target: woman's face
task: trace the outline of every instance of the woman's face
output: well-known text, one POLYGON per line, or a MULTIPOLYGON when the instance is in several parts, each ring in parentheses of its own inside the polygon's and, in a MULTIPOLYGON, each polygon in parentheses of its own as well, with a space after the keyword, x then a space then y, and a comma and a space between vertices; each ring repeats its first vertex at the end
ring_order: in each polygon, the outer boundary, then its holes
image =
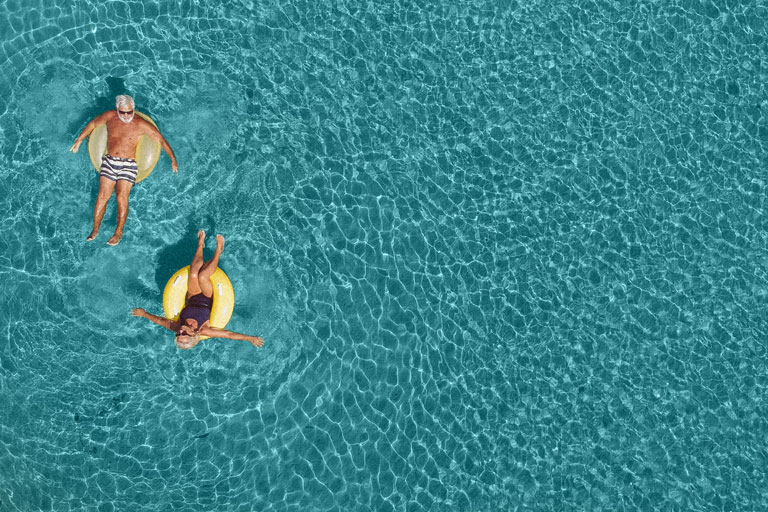
POLYGON ((200 341, 198 336, 177 335, 175 339, 176 346, 180 349, 186 350, 195 347, 200 341))
POLYGON ((186 320, 184 324, 182 324, 177 332, 178 335, 185 335, 192 336, 196 334, 198 326, 195 319, 190 318, 186 320))
POLYGON ((175 339, 177 347, 184 349, 189 349, 194 347, 200 341, 199 336, 196 330, 197 326, 197 322, 193 319, 187 319, 185 324, 181 325, 178 331, 175 339))

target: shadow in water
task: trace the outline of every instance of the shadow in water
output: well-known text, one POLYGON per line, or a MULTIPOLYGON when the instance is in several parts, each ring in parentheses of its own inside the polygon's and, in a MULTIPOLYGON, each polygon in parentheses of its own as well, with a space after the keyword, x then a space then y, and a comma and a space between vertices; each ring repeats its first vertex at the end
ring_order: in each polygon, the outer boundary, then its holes
POLYGON ((80 133, 89 121, 106 111, 115 109, 115 96, 123 94, 130 94, 122 78, 112 77, 105 78, 106 90, 105 94, 97 97, 90 107, 86 108, 70 127, 70 133, 80 133))
MULTIPOLYGON (((116 96, 125 94, 132 95, 122 78, 114 77, 105 77, 106 93, 95 98, 94 102, 80 114, 70 127, 70 133, 80 133, 87 123, 99 115, 107 111, 115 109, 115 100, 116 96)), ((136 105, 137 110, 153 118, 152 112, 149 105, 136 105)))

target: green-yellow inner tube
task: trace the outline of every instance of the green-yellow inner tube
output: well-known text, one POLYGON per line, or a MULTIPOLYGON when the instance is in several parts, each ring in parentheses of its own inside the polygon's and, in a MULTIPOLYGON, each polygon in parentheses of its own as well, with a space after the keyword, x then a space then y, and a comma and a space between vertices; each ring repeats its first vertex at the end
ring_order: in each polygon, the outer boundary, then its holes
MULTIPOLYGON (((136 148, 135 157, 138 167, 138 171, 136 179, 137 184, 151 174, 159 159, 162 148, 161 145, 146 135, 142 135, 140 138, 136 148)), ((100 171, 103 156, 107 153, 107 140, 108 136, 106 124, 100 124, 94 129, 90 135, 88 145, 89 154, 92 165, 97 171, 100 171)), ((136 110, 135 114, 143 118, 157 127, 156 123, 148 116, 136 110)))
MULTIPOLYGON (((218 267, 211 277, 213 288, 213 302, 210 320, 211 327, 220 328, 225 328, 232 316, 234 305, 234 291, 231 282, 226 274, 218 267)), ((166 317, 172 320, 178 320, 181 311, 185 305, 188 286, 189 265, 177 271, 167 282, 163 295, 163 308, 166 317)), ((201 339, 209 338, 202 335, 201 339)))

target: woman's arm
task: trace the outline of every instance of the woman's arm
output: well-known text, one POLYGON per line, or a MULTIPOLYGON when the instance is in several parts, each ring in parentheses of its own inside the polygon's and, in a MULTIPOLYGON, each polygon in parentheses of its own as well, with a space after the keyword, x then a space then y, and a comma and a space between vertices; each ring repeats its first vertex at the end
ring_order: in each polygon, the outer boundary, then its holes
POLYGON ((264 340, 260 337, 246 335, 222 329, 205 326, 199 330, 200 334, 205 336, 248 341, 256 347, 262 347, 264 344, 264 340))
POLYGON ((134 308, 131 312, 132 316, 142 317, 147 319, 154 323, 155 323, 172 331, 176 331, 175 322, 167 318, 154 315, 147 312, 141 308, 134 308))
POLYGON ((73 153, 77 153, 80 146, 86 137, 90 135, 97 125, 105 122, 107 116, 113 111, 109 111, 102 114, 98 116, 89 122, 80 134, 73 145, 71 146, 70 151, 73 153))

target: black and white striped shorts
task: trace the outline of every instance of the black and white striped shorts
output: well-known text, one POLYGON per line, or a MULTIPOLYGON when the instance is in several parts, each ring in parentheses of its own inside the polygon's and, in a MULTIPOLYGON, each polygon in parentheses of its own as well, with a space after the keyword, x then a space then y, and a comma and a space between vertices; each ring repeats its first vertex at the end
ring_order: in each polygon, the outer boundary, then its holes
POLYGON ((133 159, 115 157, 107 154, 103 157, 100 171, 100 175, 115 182, 122 180, 129 181, 130 183, 135 184, 138 168, 137 162, 133 159))

